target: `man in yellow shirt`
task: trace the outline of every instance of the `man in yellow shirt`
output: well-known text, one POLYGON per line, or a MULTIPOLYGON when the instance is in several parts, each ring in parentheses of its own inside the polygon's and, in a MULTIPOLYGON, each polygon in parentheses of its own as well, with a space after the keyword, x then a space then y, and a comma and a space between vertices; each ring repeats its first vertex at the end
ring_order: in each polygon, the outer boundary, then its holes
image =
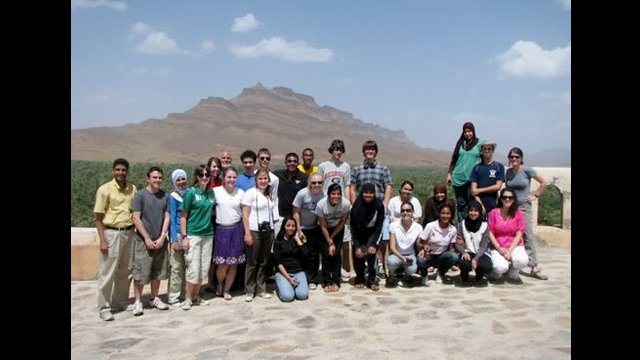
POLYGON ((131 269, 131 252, 134 233, 134 227, 132 217, 132 203, 137 190, 136 186, 127 182, 127 176, 129 168, 129 162, 125 159, 119 158, 114 160, 112 169, 113 179, 99 187, 97 191, 94 211, 96 222, 96 228, 100 243, 100 266, 98 278, 98 306, 100 318, 105 321, 115 320, 111 310, 119 310, 125 307, 128 300, 131 269))
POLYGON ((302 153, 302 155, 303 163, 298 165, 298 169, 302 172, 308 177, 313 173, 314 173, 318 171, 318 166, 312 165, 312 163, 314 159, 314 151, 310 148, 305 148, 302 153))

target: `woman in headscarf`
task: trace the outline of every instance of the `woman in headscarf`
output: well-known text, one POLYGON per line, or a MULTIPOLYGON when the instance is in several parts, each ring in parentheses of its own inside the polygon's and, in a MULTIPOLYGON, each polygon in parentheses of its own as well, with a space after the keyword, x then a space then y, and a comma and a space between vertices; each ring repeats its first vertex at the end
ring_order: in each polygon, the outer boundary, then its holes
POLYGON ((468 215, 458 227, 456 249, 460 255, 459 266, 461 273, 461 279, 466 283, 469 278, 469 273, 471 270, 475 271, 475 282, 477 283, 483 280, 484 275, 490 273, 492 269, 492 262, 487 249, 490 242, 489 235, 488 223, 482 220, 482 206, 477 200, 472 200, 468 205, 468 215))
POLYGON ((447 176, 447 184, 453 186, 454 191, 457 203, 458 217, 458 224, 466 217, 468 201, 471 200, 470 188, 471 184, 470 179, 471 172, 474 166, 481 162, 480 151, 480 142, 476 135, 475 126, 470 122, 466 122, 463 126, 463 130, 454 148, 447 176))
POLYGON ((422 223, 423 228, 428 223, 438 219, 439 217, 439 210, 442 205, 446 203, 453 209, 454 215, 456 207, 454 199, 448 197, 447 192, 447 188, 445 184, 437 181, 434 185, 433 196, 429 198, 425 201, 424 213, 424 217, 422 223))
POLYGON ((180 306, 180 298, 184 298, 185 294, 185 274, 184 253, 181 245, 180 224, 181 211, 179 208, 183 201, 183 196, 187 188, 188 178, 186 172, 182 169, 177 169, 172 172, 171 177, 172 182, 175 189, 170 195, 168 200, 170 216, 170 257, 170 278, 168 284, 168 300, 170 305, 175 306, 180 306))
POLYGON ((350 221, 352 234, 353 258, 354 266, 356 274, 355 283, 355 288, 361 288, 365 285, 374 291, 379 291, 379 285, 376 278, 375 262, 378 245, 378 239, 380 238, 385 211, 384 206, 381 200, 376 198, 374 185, 370 183, 365 183, 351 210, 351 217, 350 221), (365 284, 365 261, 367 262, 368 270, 368 276, 365 284))

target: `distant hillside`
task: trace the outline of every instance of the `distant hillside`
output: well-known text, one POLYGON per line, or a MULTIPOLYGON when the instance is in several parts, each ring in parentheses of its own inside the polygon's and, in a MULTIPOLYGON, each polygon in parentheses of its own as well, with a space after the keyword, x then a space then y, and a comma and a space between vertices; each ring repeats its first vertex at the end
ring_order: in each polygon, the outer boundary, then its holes
POLYGON ((525 163, 532 166, 565 167, 571 167, 571 151, 564 149, 548 149, 537 153, 530 154, 525 154, 525 163))
POLYGON ((244 89, 241 94, 230 100, 218 97, 203 99, 194 107, 183 113, 173 113, 162 119, 151 119, 138 123, 112 127, 99 127, 71 130, 71 159, 110 161, 120 156, 136 162, 187 162, 202 163, 212 154, 218 155, 223 148, 230 149, 235 163, 239 164, 239 154, 249 147, 255 151, 262 147, 270 148, 277 165, 281 163, 285 154, 289 152, 301 153, 303 148, 309 147, 315 150, 317 163, 329 157, 327 149, 332 139, 339 138, 346 142, 345 160, 349 162, 356 162, 362 159, 361 145, 367 139, 376 140, 380 148, 379 159, 391 165, 447 165, 451 152, 421 148, 412 143, 402 131, 394 131, 354 118, 352 114, 329 106, 318 106, 313 97, 295 92, 285 87, 266 88, 259 83, 252 87, 244 89))

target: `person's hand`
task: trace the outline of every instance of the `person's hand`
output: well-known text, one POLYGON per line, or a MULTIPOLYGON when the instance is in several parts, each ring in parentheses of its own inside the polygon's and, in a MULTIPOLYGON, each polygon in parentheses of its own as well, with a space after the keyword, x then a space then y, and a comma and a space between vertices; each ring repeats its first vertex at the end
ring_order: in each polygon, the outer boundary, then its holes
POLYGON ((188 251, 190 247, 189 241, 188 237, 185 237, 182 241, 182 247, 186 253, 188 251))
POLYGON ((477 260, 475 259, 474 258, 471 262, 473 272, 474 271, 476 271, 477 265, 477 260))
POLYGON ((100 249, 101 253, 105 256, 108 256, 108 245, 106 241, 104 242, 100 241, 100 249))
POLYGON ((244 241, 247 246, 249 247, 253 246, 253 238, 250 233, 245 233, 244 237, 244 241))
POLYGON ((335 256, 336 248, 334 243, 333 242, 329 245, 328 250, 329 257, 330 256, 335 256))
POLYGON ((376 247, 374 246, 369 246, 367 250, 368 254, 371 255, 375 255, 377 251, 376 247))
POLYGON ((156 246, 154 241, 149 239, 145 239, 144 241, 146 248, 150 250, 153 250, 157 247, 154 246, 156 246))
POLYGON ((178 242, 173 242, 172 245, 172 249, 174 252, 178 252, 180 249, 180 243, 178 242))
POLYGON ((299 284, 298 280, 296 278, 292 277, 290 277, 289 281, 291 285, 295 287, 296 286, 299 284))
POLYGON ((471 260, 471 257, 469 253, 464 253, 461 258, 464 260, 468 261, 471 260))
POLYGON ((362 250, 362 248, 358 247, 355 251, 355 255, 357 258, 361 258, 365 257, 365 255, 362 250))
POLYGON ((448 173, 447 176, 447 185, 450 186, 452 185, 452 178, 451 173, 448 173))

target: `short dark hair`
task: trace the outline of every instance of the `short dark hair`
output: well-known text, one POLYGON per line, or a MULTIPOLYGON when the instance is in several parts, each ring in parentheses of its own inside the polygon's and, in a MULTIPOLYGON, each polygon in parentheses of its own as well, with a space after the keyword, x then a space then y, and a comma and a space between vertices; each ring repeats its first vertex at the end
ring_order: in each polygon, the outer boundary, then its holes
POLYGON ((362 147, 362 151, 364 154, 364 151, 368 149, 372 149, 375 150, 376 153, 378 153, 378 146, 375 140, 368 140, 364 142, 362 147))
POLYGON ((118 158, 114 160, 112 168, 114 170, 117 165, 122 165, 126 167, 126 169, 129 169, 129 163, 126 159, 122 158, 118 158))
POLYGON ((346 152, 344 142, 340 139, 333 139, 330 146, 328 149, 328 152, 331 153, 335 150, 337 149, 342 151, 344 153, 346 152))
POLYGON ((149 178, 150 174, 155 171, 156 171, 163 175, 163 171, 160 167, 156 166, 151 166, 147 172, 147 178, 149 178))
POLYGON ((310 151, 313 156, 314 154, 314 150, 310 148, 306 147, 308 148, 303 149, 302 153, 304 156, 304 152, 306 151, 310 151))
POLYGON ((242 161, 246 158, 250 158, 255 162, 257 159, 257 155, 253 150, 249 149, 243 151, 240 157, 241 161, 242 161))

